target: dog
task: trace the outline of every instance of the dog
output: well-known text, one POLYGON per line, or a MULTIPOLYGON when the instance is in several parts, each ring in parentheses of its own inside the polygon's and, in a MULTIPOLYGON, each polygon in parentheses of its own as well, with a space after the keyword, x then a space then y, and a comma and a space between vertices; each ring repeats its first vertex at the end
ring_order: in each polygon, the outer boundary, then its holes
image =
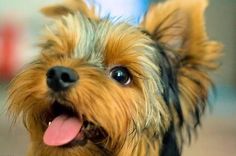
POLYGON ((107 155, 114 156, 181 156, 182 146, 191 139, 191 134, 196 131, 208 102, 208 93, 213 84, 208 73, 218 68, 222 48, 221 44, 208 38, 204 24, 204 12, 208 4, 207 0, 168 0, 164 2, 151 5, 149 9, 138 26, 128 24, 128 22, 99 17, 94 6, 87 6, 83 0, 67 0, 62 4, 57 4, 45 7, 40 11, 52 20, 40 38, 39 45, 41 51, 40 55, 23 69, 11 82, 9 87, 8 110, 15 121, 19 116, 23 118, 23 122, 29 133, 31 142, 28 153, 29 156, 97 156, 107 155))

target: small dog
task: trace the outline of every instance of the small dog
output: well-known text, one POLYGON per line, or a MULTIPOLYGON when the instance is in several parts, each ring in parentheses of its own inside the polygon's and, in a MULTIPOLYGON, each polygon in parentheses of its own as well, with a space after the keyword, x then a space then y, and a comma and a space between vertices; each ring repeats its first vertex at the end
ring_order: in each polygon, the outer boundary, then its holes
POLYGON ((15 120, 19 116, 23 116, 23 121, 30 135, 31 143, 28 156, 92 156, 96 155, 139 156, 177 156, 181 155, 182 146, 186 140, 189 141, 191 134, 200 123, 200 117, 203 113, 208 100, 208 90, 213 84, 207 72, 217 68, 222 47, 219 43, 209 40, 205 31, 204 22, 204 11, 207 5, 207 0, 169 0, 165 2, 152 5, 147 12, 139 26, 134 26, 124 22, 102 18, 97 15, 93 6, 89 7, 81 0, 68 0, 63 4, 49 6, 41 10, 45 15, 52 18, 53 23, 48 26, 40 42, 41 54, 20 73, 15 78, 11 83, 9 90, 9 111, 15 120))

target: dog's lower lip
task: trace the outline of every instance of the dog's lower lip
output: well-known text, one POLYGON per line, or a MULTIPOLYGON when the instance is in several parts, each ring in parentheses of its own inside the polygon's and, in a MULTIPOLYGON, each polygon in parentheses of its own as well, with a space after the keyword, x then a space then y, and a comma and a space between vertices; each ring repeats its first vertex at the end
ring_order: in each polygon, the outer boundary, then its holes
POLYGON ((50 125, 48 125, 48 126, 44 132, 43 139, 43 141, 46 145, 51 146, 62 146, 71 142, 75 140, 75 139, 82 140, 84 135, 83 136, 83 132, 81 130, 83 125, 83 121, 81 118, 70 116, 63 114, 61 114, 53 119, 50 125))
MULTIPOLYGON (((60 145, 57 147, 66 147, 68 148, 79 145, 79 146, 83 146, 86 145, 87 141, 90 140, 95 143, 99 143, 101 140, 101 138, 105 138, 105 137, 104 133, 101 132, 101 128, 96 127, 94 124, 88 121, 82 121, 82 126, 79 131, 77 135, 74 139, 69 142, 65 144, 60 145)), ((52 123, 52 121, 51 121, 49 122, 48 123, 48 128, 52 123)))
POLYGON ((80 121, 82 125, 79 131, 74 139, 71 139, 68 143, 55 145, 52 146, 65 147, 71 147, 79 145, 80 146, 84 146, 87 142, 89 140, 95 143, 95 144, 99 143, 98 144, 103 142, 107 136, 107 134, 103 129, 102 127, 98 126, 87 120, 86 116, 82 115, 76 111, 75 110, 73 104, 66 102, 68 103, 62 103, 62 101, 58 102, 59 101, 54 101, 49 111, 45 111, 42 116, 43 122, 45 126, 44 129, 44 134, 46 131, 53 122, 53 120, 59 116, 66 116, 69 118, 76 118, 80 121), (46 120, 46 124, 45 122, 46 120))

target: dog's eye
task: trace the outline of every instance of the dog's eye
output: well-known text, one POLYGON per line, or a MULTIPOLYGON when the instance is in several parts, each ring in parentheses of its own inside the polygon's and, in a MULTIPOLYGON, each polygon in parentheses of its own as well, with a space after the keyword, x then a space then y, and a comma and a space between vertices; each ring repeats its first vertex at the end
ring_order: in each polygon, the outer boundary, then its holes
POLYGON ((119 67, 121 66, 113 68, 110 72, 110 77, 117 81, 118 82, 123 85, 128 85, 131 81, 131 75, 128 69, 124 67, 119 67))

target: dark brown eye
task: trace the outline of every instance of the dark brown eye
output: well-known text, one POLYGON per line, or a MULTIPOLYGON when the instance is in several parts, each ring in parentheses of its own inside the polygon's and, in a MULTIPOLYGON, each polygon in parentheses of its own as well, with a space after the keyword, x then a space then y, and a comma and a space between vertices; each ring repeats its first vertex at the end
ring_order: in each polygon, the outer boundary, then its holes
POLYGON ((119 67, 121 66, 113 68, 110 72, 110 77, 118 82, 123 85, 128 85, 131 81, 131 75, 128 69, 124 67, 119 67))

